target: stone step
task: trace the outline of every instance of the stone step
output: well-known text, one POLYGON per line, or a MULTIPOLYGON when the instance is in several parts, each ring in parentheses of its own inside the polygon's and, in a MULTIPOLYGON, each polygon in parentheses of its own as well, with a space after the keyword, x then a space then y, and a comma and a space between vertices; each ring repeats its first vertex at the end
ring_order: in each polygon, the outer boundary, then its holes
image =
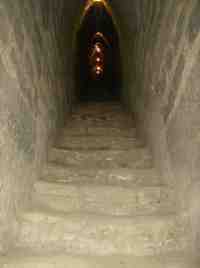
POLYGON ((120 106, 101 107, 96 107, 92 106, 94 107, 79 107, 73 110, 72 112, 72 116, 75 116, 75 118, 88 117, 96 117, 104 119, 116 116, 124 116, 131 117, 131 114, 126 111, 120 106))
POLYGON ((73 115, 72 113, 71 118, 71 120, 76 123, 93 123, 97 122, 104 124, 104 123, 108 124, 111 123, 111 124, 116 122, 124 124, 124 123, 128 122, 133 123, 133 119, 129 116, 125 114, 120 114, 122 115, 116 114, 117 115, 112 114, 94 115, 73 115))
POLYGON ((152 166, 152 158, 146 148, 137 148, 134 150, 129 150, 125 153, 124 150, 70 150, 54 148, 49 151, 48 160, 52 162, 62 164, 66 164, 69 166, 90 168, 90 167, 103 169, 101 168, 140 168, 145 167, 147 168, 152 166))
POLYGON ((155 256, 151 257, 142 257, 120 256, 106 256, 102 257, 94 256, 80 256, 67 255, 61 252, 49 253, 44 253, 44 254, 32 252, 25 249, 18 249, 17 253, 11 253, 7 256, 1 258, 0 263, 2 268, 67 268, 115 268, 169 268, 200 268, 200 261, 192 256, 184 254, 155 256))
POLYGON ((107 120, 101 121, 103 120, 74 120, 68 119, 66 123, 66 127, 70 127, 79 128, 80 126, 83 127, 87 127, 87 128, 91 127, 95 127, 95 128, 99 127, 110 128, 114 128, 129 129, 134 127, 134 123, 133 120, 114 120, 110 121, 112 120, 105 121, 107 120))
POLYGON ((114 112, 112 111, 124 112, 125 110, 123 106, 119 103, 110 102, 108 103, 92 103, 77 105, 79 106, 74 107, 73 112, 74 113, 93 113, 91 114, 97 113, 99 114, 104 113, 109 111, 114 112))
POLYGON ((162 184, 161 179, 153 168, 149 169, 135 169, 123 168, 119 169, 91 168, 86 169, 84 168, 76 168, 76 169, 57 164, 49 163, 44 168, 41 176, 43 180, 64 183, 70 182, 85 183, 89 184, 94 183, 112 185, 129 186, 127 187, 140 186, 156 186, 162 184))
POLYGON ((107 137, 98 137, 92 136, 86 137, 88 136, 72 137, 65 136, 61 138, 60 138, 57 144, 58 147, 65 148, 71 150, 85 150, 89 149, 94 150, 129 150, 135 147, 141 147, 141 142, 133 138, 117 137, 119 138, 107 137))
POLYGON ((160 254, 171 253, 188 250, 191 247, 188 232, 189 228, 188 217, 184 216, 177 216, 173 214, 149 216, 128 217, 104 216, 95 214, 77 213, 60 213, 46 209, 42 210, 41 208, 33 211, 28 211, 21 215, 20 220, 20 228, 18 237, 15 246, 29 248, 39 250, 45 249, 49 251, 65 251, 66 253, 77 254, 108 255, 118 255, 149 256, 160 254))
POLYGON ((115 111, 117 112, 109 111, 111 112, 106 112, 100 113, 102 112, 92 113, 81 113, 83 112, 77 113, 72 113, 71 115, 71 119, 77 121, 83 121, 106 122, 114 121, 118 120, 123 122, 129 120, 129 121, 133 120, 133 116, 129 115, 131 114, 115 111))
POLYGON ((97 213, 107 215, 119 216, 144 215, 150 215, 156 212, 169 211, 175 210, 175 201, 174 192, 167 187, 163 186, 135 187, 109 186, 108 185, 68 183, 56 183, 39 180, 34 185, 35 192, 33 194, 34 199, 38 203, 56 210, 66 212, 76 212, 97 213))
POLYGON ((62 135, 75 136, 85 135, 90 136, 105 136, 120 137, 124 137, 135 138, 136 134, 136 131, 134 127, 126 128, 122 127, 118 127, 106 126, 108 127, 102 126, 86 126, 82 124, 76 124, 75 127, 73 122, 70 123, 68 123, 67 127, 62 130, 62 135))
POLYGON ((104 122, 107 121, 121 120, 122 121, 129 119, 127 120, 133 120, 133 116, 129 113, 117 110, 113 110, 115 111, 98 111, 88 112, 90 113, 80 111, 80 112, 73 113, 71 114, 71 118, 76 121, 89 121, 91 120, 104 122))

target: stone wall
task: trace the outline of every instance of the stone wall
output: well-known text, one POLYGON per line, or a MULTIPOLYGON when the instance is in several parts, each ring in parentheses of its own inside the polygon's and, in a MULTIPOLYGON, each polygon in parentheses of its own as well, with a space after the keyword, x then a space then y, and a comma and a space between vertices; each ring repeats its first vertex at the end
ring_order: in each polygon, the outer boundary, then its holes
POLYGON ((122 6, 119 0, 112 1, 113 6, 120 20, 121 32, 122 38, 124 78, 124 90, 125 102, 134 113, 140 132, 144 139, 150 146, 152 150, 156 164, 159 169, 162 176, 165 176, 166 182, 177 188, 177 200, 180 210, 186 211, 190 211, 193 236, 196 248, 200 247, 200 174, 200 92, 199 88, 200 82, 200 4, 198 0, 160 0, 150 1, 146 0, 124 1, 122 6))
MULTIPOLYGON (((140 134, 149 145, 153 153, 156 165, 168 183, 177 189, 177 200, 180 210, 190 212, 195 249, 200 249, 200 233, 199 229, 200 221, 200 181, 199 177, 200 157, 200 139, 199 135, 200 117, 200 95, 199 91, 200 77, 200 21, 199 17, 200 5, 199 0, 128 0, 124 1, 116 0, 110 0, 120 29, 121 47, 123 58, 124 101, 130 110, 134 112, 140 134)), ((71 108, 73 97, 73 52, 72 48, 73 32, 76 17, 80 12, 80 1, 50 0, 2 0, 0 4, 0 23, 1 27, 0 42, 0 251, 5 251, 17 232, 17 216, 20 210, 28 203, 33 182, 39 175, 40 169, 46 158, 48 144, 53 142, 57 129, 62 126, 67 115, 71 108)))
POLYGON ((45 161, 48 144, 52 143, 57 129, 62 126, 71 107, 73 87, 72 75, 72 38, 74 21, 77 10, 77 3, 80 1, 26 0, 2 0, 0 4, 0 25, 1 30, 0 37, 0 251, 4 252, 16 234, 17 228, 17 216, 19 212, 28 202, 31 189, 33 182, 39 176, 41 164, 45 161))

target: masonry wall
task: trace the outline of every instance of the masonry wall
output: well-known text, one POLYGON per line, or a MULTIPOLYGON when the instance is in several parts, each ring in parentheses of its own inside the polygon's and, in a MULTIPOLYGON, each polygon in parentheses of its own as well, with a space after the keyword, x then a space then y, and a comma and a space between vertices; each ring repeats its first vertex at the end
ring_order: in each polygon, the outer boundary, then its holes
POLYGON ((121 29, 121 43, 123 54, 124 82, 124 101, 134 113, 140 134, 149 145, 153 153, 156 164, 162 176, 166 177, 166 182, 176 189, 177 202, 179 211, 190 215, 192 234, 195 248, 198 252, 200 245, 200 160, 200 87, 200 8, 200 2, 196 0, 161 0, 151 1, 145 0, 123 1, 123 5, 117 1, 111 1, 118 17, 121 29))
POLYGON ((31 187, 34 181, 39 176, 41 167, 45 160, 48 144, 53 142, 57 129, 63 125, 71 108, 73 94, 72 67, 72 48, 73 30, 77 9, 77 5, 78 1, 57 1, 49 0, 45 1, 41 0, 2 0, 0 4, 0 114, 0 251, 4 252, 11 243, 17 232, 17 216, 20 210, 29 204, 31 187))

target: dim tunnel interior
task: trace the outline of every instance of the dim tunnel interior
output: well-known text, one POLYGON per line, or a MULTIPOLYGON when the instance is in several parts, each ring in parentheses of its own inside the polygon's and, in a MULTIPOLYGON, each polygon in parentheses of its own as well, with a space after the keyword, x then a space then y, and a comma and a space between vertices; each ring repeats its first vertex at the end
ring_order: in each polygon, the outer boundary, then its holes
MULTIPOLYGON (((200 241, 200 109, 200 0, 84 0, 1 0, 0 7, 0 208, 0 254, 5 255, 17 245, 19 236, 23 239, 24 247, 42 245, 41 256, 44 249, 48 249, 48 241, 62 247, 71 244, 61 239, 79 238, 73 244, 79 253, 92 251, 100 255, 106 247, 118 255, 134 252, 134 258, 141 254, 147 262, 138 266, 149 268, 148 255, 154 255, 149 259, 152 267, 167 267, 196 268, 200 267, 184 263, 186 257, 190 262, 191 256, 199 257, 200 241), (52 206, 59 203, 62 209, 86 204, 71 198, 71 194, 80 199, 88 194, 87 204, 92 200, 90 208, 94 211, 99 201, 105 202, 101 212, 108 211, 112 204, 110 196, 115 196, 115 205, 120 200, 126 201, 126 205, 118 206, 114 212, 124 209, 132 213, 132 206, 137 210, 137 201, 146 210, 130 216, 101 215, 90 220, 91 212, 82 217, 74 216, 67 225, 63 220, 68 220, 68 213, 63 213, 63 219, 59 213, 49 216, 50 209, 44 217, 41 211, 32 211, 36 192, 43 200, 50 196, 45 194, 41 197, 42 191, 51 191, 49 202, 52 206), (102 165, 102 170, 97 172, 92 163, 100 158, 108 164, 111 157, 104 153, 105 146, 100 147, 100 151, 81 149, 91 143, 96 148, 105 141, 107 147, 117 145, 118 150, 113 150, 116 161, 114 167, 123 162, 117 170, 102 165), (154 256, 157 264, 157 253, 166 254, 180 248, 181 262, 177 265, 154 265, 154 256), (87 115, 87 104, 98 102, 90 111, 95 118, 95 112, 100 113, 99 120, 89 121, 85 131, 80 122, 79 109, 83 103, 87 115), (74 164, 90 156, 91 162, 83 167, 83 172, 79 165, 73 173, 70 165, 63 167, 63 163, 56 165, 48 162, 52 151, 59 154, 56 160, 64 159, 74 164), (61 189, 62 197, 52 197, 60 186, 65 187, 66 180, 70 185, 69 198, 62 203, 62 198, 66 195, 65 188, 61 189), (70 147, 80 145, 78 153, 62 147, 61 140, 62 132, 70 147), (52 172, 53 179, 62 178, 52 186, 52 179, 37 187, 43 177, 47 177, 52 172), (127 184, 122 188, 120 183, 113 189, 113 177, 123 180, 126 176, 127 184), (91 122, 97 124, 102 122, 106 125, 92 129, 96 135, 88 135, 91 130, 91 122), (52 221, 51 230, 56 230, 55 235, 59 234, 59 239, 55 238, 53 231, 44 237, 42 232, 46 232, 52 221), (98 186, 95 179, 100 179, 101 186, 91 194, 91 189, 98 186), (128 117, 116 114, 122 106, 128 117), (84 180, 73 185, 71 177, 84 180), (136 167, 127 170, 126 160, 136 167), (131 116, 131 128, 134 134, 126 128, 131 116), (92 186, 87 185, 88 177, 92 178, 92 186), (72 227, 78 220, 83 224, 72 227), (70 124, 74 117, 78 120, 74 124, 70 124), (152 161, 150 166, 146 165, 148 158, 152 161), (121 144, 126 145, 126 149, 121 150, 121 144), (80 194, 82 187, 88 190, 80 194), (120 216, 120 227, 116 222, 120 216), (67 235, 63 235, 62 230, 66 230, 67 235), (87 248, 83 243, 91 243, 87 248), (127 150, 133 150, 129 156, 127 150), (80 137, 85 132, 87 137, 80 137), (141 162, 145 167, 140 169, 141 162), (132 140, 136 147, 132 147, 132 140), (129 187, 130 180, 133 186, 129 187), (109 188, 110 192, 103 191, 109 188)), ((30 267, 14 263, 3 268, 30 267)), ((44 267, 48 267, 49 258, 44 258, 44 267)), ((52 262, 50 267, 65 267, 52 262)), ((15 257, 5 259, 8 263, 15 260, 15 257)), ((38 202, 37 210, 44 208, 38 202)), ((91 116, 83 116, 86 122, 91 116)))
POLYGON ((76 36, 76 58, 75 75, 77 98, 81 101, 99 101, 120 100, 120 93, 122 85, 122 73, 120 45, 119 36, 111 13, 102 2, 94 2, 84 14, 76 36), (100 62, 101 56, 98 59, 98 53, 96 56, 94 51, 95 45, 99 43, 102 45, 102 62, 100 65, 102 68, 102 72, 99 76, 92 72, 95 67, 95 56, 100 62))

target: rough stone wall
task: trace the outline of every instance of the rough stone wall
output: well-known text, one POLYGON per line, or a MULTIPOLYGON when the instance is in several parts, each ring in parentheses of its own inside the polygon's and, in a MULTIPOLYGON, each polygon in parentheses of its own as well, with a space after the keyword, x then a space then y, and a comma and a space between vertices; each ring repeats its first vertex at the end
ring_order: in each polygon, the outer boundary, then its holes
POLYGON ((45 159, 48 144, 53 142, 57 127, 61 127, 71 106, 72 92, 73 88, 71 59, 72 55, 72 39, 73 25, 78 1, 28 0, 2 0, 0 4, 0 117, 0 251, 5 252, 15 235, 17 230, 17 216, 21 208, 28 204, 29 196, 33 182, 39 176, 40 168, 45 159))
POLYGON ((166 182, 177 188, 177 200, 180 206, 180 210, 186 211, 190 211, 193 236, 197 251, 200 246, 200 180, 199 176, 200 172, 200 138, 199 134, 200 126, 200 92, 199 88, 200 82, 200 2, 197 0, 160 0, 150 1, 146 0, 124 1, 122 6, 119 1, 114 0, 113 5, 120 19, 122 36, 122 43, 124 59, 124 94, 126 102, 130 109, 135 113, 135 117, 142 136, 150 146, 154 155, 155 161, 162 175, 166 177, 166 182))

